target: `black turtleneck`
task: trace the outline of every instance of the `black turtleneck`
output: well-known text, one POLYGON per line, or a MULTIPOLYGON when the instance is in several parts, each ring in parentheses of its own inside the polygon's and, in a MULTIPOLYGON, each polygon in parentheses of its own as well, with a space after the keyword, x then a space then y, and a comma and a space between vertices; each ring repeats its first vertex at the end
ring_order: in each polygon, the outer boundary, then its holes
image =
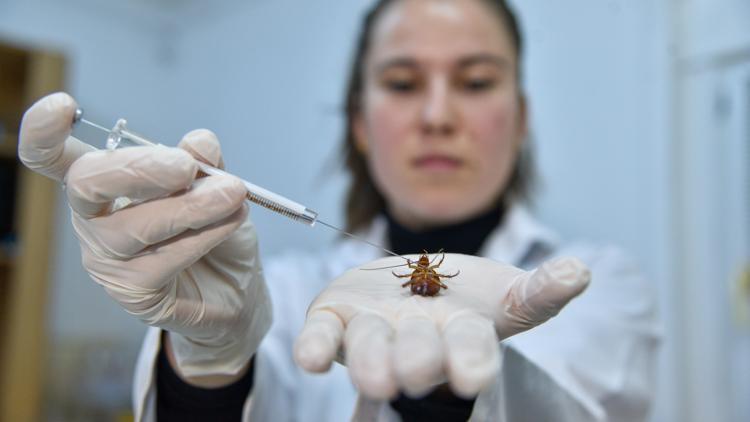
MULTIPOLYGON (((235 384, 217 389, 204 389, 187 384, 179 378, 169 364, 162 348, 156 364, 157 421, 222 420, 240 420, 244 403, 252 388, 253 382, 253 361, 245 376, 235 384)), ((399 224, 386 214, 388 243, 393 251, 399 254, 417 254, 426 251, 433 253, 441 249, 448 253, 457 253, 476 255, 483 245, 489 234, 500 223, 504 210, 499 207, 477 217, 462 223, 419 231, 412 231, 399 224)), ((469 420, 475 399, 466 400, 453 395, 446 386, 441 386, 425 397, 415 400, 401 395, 390 403, 392 407, 401 417, 404 422, 434 421, 443 422, 469 420)))
MULTIPOLYGON (((412 231, 399 224, 391 216, 386 215, 388 223, 387 234, 391 249, 398 254, 413 254, 425 251, 433 253, 442 249, 447 253, 458 253, 470 255, 476 255, 493 229, 497 227, 502 219, 503 209, 498 207, 463 223, 420 231, 412 231)), ((454 395, 447 386, 441 386, 423 398, 413 399, 402 394, 389 404, 399 414, 404 422, 435 421, 465 421, 470 418, 475 399, 463 399, 454 395)))
POLYGON ((418 231, 410 230, 397 222, 386 212, 387 228, 387 239, 392 251, 398 254, 419 254, 425 250, 430 253, 434 253, 442 249, 447 253, 457 253, 471 255, 476 255, 479 251, 490 232, 497 227, 501 220, 503 212, 500 206, 465 222, 418 231))

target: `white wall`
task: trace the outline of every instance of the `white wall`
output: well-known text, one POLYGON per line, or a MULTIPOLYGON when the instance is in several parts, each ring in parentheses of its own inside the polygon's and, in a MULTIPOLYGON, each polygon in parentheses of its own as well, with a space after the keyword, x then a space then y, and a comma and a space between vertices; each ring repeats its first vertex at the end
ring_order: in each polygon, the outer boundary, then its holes
MULTIPOLYGON (((176 79, 182 101, 179 107, 186 129, 196 126, 214 128, 222 141, 228 169, 252 182, 294 199, 319 212, 321 220, 343 226, 341 197, 344 181, 338 154, 341 119, 341 99, 353 36, 363 1, 327 1, 310 2, 280 1, 251 3, 240 7, 231 15, 195 25, 180 40, 181 71, 176 79)), ((289 248, 310 248, 334 237, 334 233, 321 226, 312 229, 286 220, 263 209, 256 209, 252 216, 258 230, 263 254, 267 255, 289 248)))
POLYGON ((584 238, 618 244, 634 256, 660 292, 660 305, 665 334, 659 364, 659 381, 653 414, 654 421, 680 420, 675 416, 679 401, 674 380, 679 370, 675 361, 676 339, 671 329, 675 324, 674 304, 671 299, 669 199, 670 161, 670 99, 669 10, 665 2, 580 0, 553 2, 542 0, 513 1, 518 8, 527 39, 526 74, 532 113, 532 123, 542 184, 537 207, 539 215, 567 238, 584 238))

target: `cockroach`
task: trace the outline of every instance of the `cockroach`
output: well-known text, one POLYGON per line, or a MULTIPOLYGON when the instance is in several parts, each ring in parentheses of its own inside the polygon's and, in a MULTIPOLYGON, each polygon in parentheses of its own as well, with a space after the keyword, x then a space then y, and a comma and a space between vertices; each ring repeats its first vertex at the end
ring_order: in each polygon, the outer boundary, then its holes
MULTIPOLYGON (((428 256, 428 253, 425 251, 415 263, 406 257, 407 263, 398 266, 406 265, 413 270, 410 274, 398 274, 394 271, 391 273, 398 278, 410 278, 410 280, 402 284, 402 288, 409 286, 412 293, 423 296, 435 296, 443 289, 449 289, 441 280, 441 278, 453 278, 461 272, 459 271, 452 275, 440 274, 435 270, 444 262, 445 254, 443 253, 439 262, 433 265, 428 256)), ((393 268, 391 267, 382 267, 385 268, 393 268)))

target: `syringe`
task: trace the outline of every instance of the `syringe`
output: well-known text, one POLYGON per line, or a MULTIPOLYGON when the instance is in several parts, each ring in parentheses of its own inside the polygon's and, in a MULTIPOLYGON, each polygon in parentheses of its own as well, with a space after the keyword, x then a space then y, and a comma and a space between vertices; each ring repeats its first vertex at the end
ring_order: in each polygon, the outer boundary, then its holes
MULTIPOLYGON (((323 221, 318 218, 318 213, 296 202, 240 178, 247 190, 247 199, 252 202, 263 207, 297 221, 303 222, 311 227, 318 223, 395 256, 399 255, 379 245, 375 244, 323 221)), ((83 118, 83 110, 79 108, 75 112, 73 124, 82 123, 103 131, 107 133, 106 149, 111 150, 131 146, 154 146, 161 145, 129 130, 125 119, 119 119, 111 130, 83 118)), ((229 173, 197 160, 199 170, 207 175, 228 175, 229 173)))

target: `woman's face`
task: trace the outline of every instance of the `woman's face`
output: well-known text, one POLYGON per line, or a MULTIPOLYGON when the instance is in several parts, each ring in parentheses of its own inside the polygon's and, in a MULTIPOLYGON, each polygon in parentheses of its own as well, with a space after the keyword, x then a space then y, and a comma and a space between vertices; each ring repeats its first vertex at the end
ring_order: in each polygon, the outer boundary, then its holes
POLYGON ((403 0, 395 2, 380 16, 373 29, 370 51, 365 59, 365 76, 361 111, 353 122, 358 149, 365 154, 374 181, 386 200, 389 212, 402 224, 415 229, 461 221, 490 209, 505 189, 526 130, 524 106, 517 87, 516 54, 509 34, 495 12, 479 0, 403 0))

